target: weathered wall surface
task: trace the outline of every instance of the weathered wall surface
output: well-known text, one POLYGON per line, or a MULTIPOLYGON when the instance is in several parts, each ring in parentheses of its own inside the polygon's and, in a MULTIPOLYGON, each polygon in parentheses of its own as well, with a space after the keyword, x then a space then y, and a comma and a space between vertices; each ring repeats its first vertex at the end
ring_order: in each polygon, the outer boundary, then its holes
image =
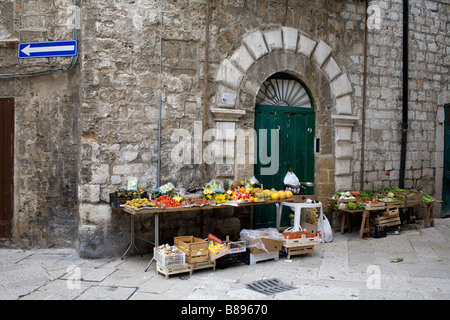
POLYGON ((22 77, 24 73, 64 69, 70 65, 70 58, 34 59, 18 61, 17 56, 17 43, 72 39, 71 15, 67 13, 71 1, 1 1, 0 6, 0 29, 9 30, 0 35, 0 93, 1 97, 13 97, 15 101, 15 158, 14 195, 15 201, 13 242, 19 246, 34 247, 73 246, 77 236, 78 215, 77 208, 77 166, 79 147, 78 113, 79 109, 79 88, 78 83, 80 76, 76 68, 69 73, 22 77))
MULTIPOLYGON (((138 177, 140 186, 149 190, 157 188, 159 96, 162 108, 161 184, 168 182, 187 188, 201 185, 201 165, 196 161, 198 136, 206 106, 208 129, 220 126, 211 111, 229 83, 218 78, 227 59, 235 66, 239 51, 256 49, 247 37, 260 31, 267 53, 253 58, 236 89, 238 101, 229 110, 244 111, 235 123, 237 130, 254 128, 254 106, 258 85, 274 72, 288 71, 303 80, 311 90, 316 108, 316 137, 321 138, 321 151, 316 156, 316 193, 322 198, 329 197, 337 187, 360 188, 364 53, 364 24, 367 4, 363 1, 324 0, 312 1, 257 0, 211 0, 209 72, 205 74, 206 43, 205 32, 207 6, 205 0, 143 1, 115 0, 80 0, 80 57, 76 68, 69 73, 26 78, 0 79, 1 95, 15 97, 17 110, 15 239, 31 245, 75 244, 82 256, 91 257, 122 254, 129 241, 129 217, 109 207, 109 193, 125 185, 129 176, 138 177), (190 163, 174 164, 172 153, 180 138, 171 136, 180 129, 192 138, 190 163), (292 47, 278 47, 272 32, 282 34, 283 26, 297 31, 298 39, 292 47), (205 76, 208 80, 207 105, 203 104, 205 76), (306 52, 303 46, 306 38, 312 41, 311 51, 306 52)), ((442 168, 442 151, 438 108, 447 102, 449 54, 448 25, 449 5, 441 1, 410 0, 410 57, 409 128, 405 187, 419 186, 432 195, 440 197, 439 177, 434 175, 442 168)), ((367 86, 363 188, 375 190, 385 186, 397 186, 399 181, 402 93, 402 0, 371 1, 380 13, 379 26, 368 29, 367 86)), ((0 2, 0 74, 64 68, 70 62, 68 58, 33 61, 17 61, 17 42, 71 39, 69 1, 11 1, 0 2)), ((161 221, 161 242, 178 235, 199 234, 201 219, 198 213, 164 217, 161 221)), ((211 232, 218 230, 231 234, 243 226, 231 212, 224 210, 215 216, 204 216, 204 230, 211 232)), ((138 217, 135 225, 139 236, 153 239, 153 217, 138 217)), ((252 175, 252 165, 234 166, 236 179, 252 175)), ((206 180, 217 176, 218 166, 207 165, 206 180)), ((240 212, 240 217, 248 217, 247 212, 240 212)))
MULTIPOLYGON (((409 126, 407 141, 405 188, 419 188, 439 198, 442 191, 435 188, 435 180, 443 177, 436 174, 436 163, 442 161, 442 154, 436 152, 442 149, 442 145, 436 144, 436 132, 439 126, 436 120, 438 108, 443 106, 438 97, 443 92, 448 91, 448 82, 449 64, 448 55, 449 49, 448 24, 445 17, 449 15, 449 5, 439 1, 410 1, 409 29, 409 110, 408 114, 409 126)), ((403 80, 402 76, 403 30, 402 24, 403 14, 402 1, 374 1, 373 3, 379 6, 381 15, 380 28, 369 29, 368 39, 366 135, 365 170, 364 187, 374 190, 387 186, 398 186, 399 179, 402 124, 402 94, 403 80)), ((359 162, 356 161, 354 171, 354 184, 359 185, 359 162)), ((351 77, 355 84, 361 85, 363 80, 359 77, 351 77)), ((361 144, 355 143, 355 150, 357 159, 361 148, 361 144)), ((359 89, 355 94, 361 94, 359 89)))

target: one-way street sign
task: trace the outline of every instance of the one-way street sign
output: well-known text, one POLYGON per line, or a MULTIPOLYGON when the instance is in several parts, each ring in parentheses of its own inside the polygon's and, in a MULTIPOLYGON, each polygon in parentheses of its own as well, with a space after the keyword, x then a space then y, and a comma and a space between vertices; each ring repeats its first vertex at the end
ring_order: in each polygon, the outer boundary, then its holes
POLYGON ((37 58, 56 57, 73 56, 77 55, 77 40, 70 40, 68 41, 40 42, 32 43, 23 43, 19 44, 19 50, 18 57, 19 59, 30 58, 37 58))

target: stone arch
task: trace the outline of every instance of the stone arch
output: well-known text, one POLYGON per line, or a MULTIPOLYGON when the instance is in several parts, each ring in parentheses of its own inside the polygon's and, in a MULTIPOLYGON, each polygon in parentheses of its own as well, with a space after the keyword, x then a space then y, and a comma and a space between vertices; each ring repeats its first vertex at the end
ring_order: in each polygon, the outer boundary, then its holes
MULTIPOLYGON (((351 164, 353 157, 352 129, 359 119, 353 115, 352 100, 353 88, 348 76, 339 65, 334 57, 332 48, 322 40, 315 40, 292 27, 281 27, 265 31, 257 30, 244 36, 240 46, 227 58, 222 61, 219 68, 215 79, 217 90, 210 110, 219 129, 235 127, 235 123, 246 114, 246 109, 254 107, 254 103, 246 102, 239 96, 243 92, 249 92, 253 99, 263 82, 272 74, 278 72, 288 72, 300 78, 310 89, 315 88, 320 91, 322 87, 328 88, 326 95, 330 104, 331 117, 334 127, 334 179, 335 189, 352 188, 351 164), (306 74, 304 68, 315 68, 317 79, 301 79, 306 74), (316 82, 308 85, 308 81, 316 82)), ((317 92, 314 98, 319 99, 322 92, 317 92)), ((225 171, 219 169, 219 175, 225 171)))

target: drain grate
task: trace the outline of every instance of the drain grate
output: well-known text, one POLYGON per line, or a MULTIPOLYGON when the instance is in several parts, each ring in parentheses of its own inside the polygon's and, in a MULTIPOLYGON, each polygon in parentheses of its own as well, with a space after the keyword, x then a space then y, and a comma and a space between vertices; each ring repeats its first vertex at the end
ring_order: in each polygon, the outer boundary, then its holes
POLYGON ((267 295, 270 295, 290 290, 296 289, 298 288, 283 283, 279 280, 274 278, 275 279, 269 279, 256 281, 248 284, 246 284, 247 288, 267 295))

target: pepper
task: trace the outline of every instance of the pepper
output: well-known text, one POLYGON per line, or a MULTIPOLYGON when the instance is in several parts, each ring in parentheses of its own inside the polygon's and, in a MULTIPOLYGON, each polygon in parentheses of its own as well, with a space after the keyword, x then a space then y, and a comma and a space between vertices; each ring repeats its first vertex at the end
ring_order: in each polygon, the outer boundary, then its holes
POLYGON ((218 238, 210 233, 208 236, 208 240, 209 239, 214 242, 217 243, 222 244, 222 241, 218 238))

